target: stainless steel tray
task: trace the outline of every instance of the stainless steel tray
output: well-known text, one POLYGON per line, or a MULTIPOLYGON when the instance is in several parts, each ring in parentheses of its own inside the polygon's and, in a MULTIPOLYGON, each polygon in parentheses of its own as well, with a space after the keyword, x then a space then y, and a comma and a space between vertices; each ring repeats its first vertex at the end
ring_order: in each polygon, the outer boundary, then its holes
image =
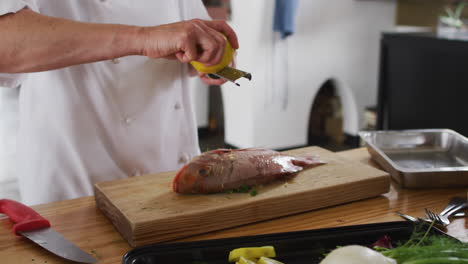
POLYGON ((372 158, 389 173, 395 181, 405 188, 421 188, 464 187, 468 187, 468 139, 457 133, 448 129, 424 129, 422 130, 378 131, 363 131, 359 133, 360 137, 364 140, 366 146, 372 158))

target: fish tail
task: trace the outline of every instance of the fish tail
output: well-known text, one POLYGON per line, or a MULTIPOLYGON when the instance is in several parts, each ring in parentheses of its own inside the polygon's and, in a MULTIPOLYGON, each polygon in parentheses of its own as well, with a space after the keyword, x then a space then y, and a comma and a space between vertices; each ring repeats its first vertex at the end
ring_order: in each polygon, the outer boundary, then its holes
POLYGON ((320 160, 318 156, 302 156, 300 157, 294 157, 296 158, 292 159, 292 163, 297 166, 299 166, 305 169, 306 168, 310 168, 325 164, 327 163, 321 160, 320 160))

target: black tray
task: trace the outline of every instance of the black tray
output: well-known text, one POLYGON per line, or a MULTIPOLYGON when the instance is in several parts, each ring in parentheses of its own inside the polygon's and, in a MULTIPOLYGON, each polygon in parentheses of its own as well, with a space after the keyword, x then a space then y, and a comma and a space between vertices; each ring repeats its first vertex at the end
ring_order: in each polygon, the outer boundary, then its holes
POLYGON ((140 247, 130 250, 123 258, 122 264, 165 264, 169 263, 198 264, 227 264, 229 252, 233 249, 241 247, 249 247, 270 245, 275 247, 277 255, 276 259, 287 264, 310 264, 319 263, 325 253, 339 246, 357 244, 369 246, 381 237, 387 235, 391 237, 393 243, 405 241, 409 238, 415 227, 412 223, 404 221, 400 222, 391 222, 340 227, 263 235, 232 238, 168 244, 158 244, 140 247))

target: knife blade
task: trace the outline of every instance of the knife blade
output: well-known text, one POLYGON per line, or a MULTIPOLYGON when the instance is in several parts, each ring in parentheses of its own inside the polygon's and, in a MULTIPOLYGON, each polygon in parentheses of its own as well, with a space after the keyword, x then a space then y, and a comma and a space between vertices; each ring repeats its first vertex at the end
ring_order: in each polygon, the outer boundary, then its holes
POLYGON ((87 253, 79 248, 71 242, 64 238, 63 236, 52 229, 49 221, 44 218, 31 208, 18 202, 7 199, 0 199, 0 213, 6 214, 15 224, 13 227, 13 231, 16 235, 20 235, 25 237, 58 256, 72 261, 84 263, 97 263, 98 261, 87 253))
POLYGON ((216 79, 217 79, 221 78, 227 81, 229 81, 237 85, 237 86, 241 86, 235 81, 242 77, 248 79, 249 81, 252 80, 252 76, 250 73, 246 72, 230 67, 226 67, 215 73, 211 73, 207 75, 211 78, 216 79))

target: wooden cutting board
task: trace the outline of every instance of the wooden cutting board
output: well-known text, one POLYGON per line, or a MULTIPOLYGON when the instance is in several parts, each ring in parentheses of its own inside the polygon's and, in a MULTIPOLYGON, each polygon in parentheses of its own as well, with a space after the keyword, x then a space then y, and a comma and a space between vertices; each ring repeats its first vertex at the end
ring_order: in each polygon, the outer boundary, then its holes
POLYGON ((198 195, 180 195, 172 192, 171 183, 176 171, 148 175, 95 184, 95 197, 98 208, 106 215, 131 246, 136 246, 165 241, 254 222, 372 197, 388 192, 390 187, 390 178, 387 173, 361 163, 346 160, 336 154, 317 147, 309 147, 286 152, 297 155, 306 154, 318 154, 327 164, 300 172, 296 177, 287 181, 279 181, 260 188, 256 197, 245 193, 198 195))

